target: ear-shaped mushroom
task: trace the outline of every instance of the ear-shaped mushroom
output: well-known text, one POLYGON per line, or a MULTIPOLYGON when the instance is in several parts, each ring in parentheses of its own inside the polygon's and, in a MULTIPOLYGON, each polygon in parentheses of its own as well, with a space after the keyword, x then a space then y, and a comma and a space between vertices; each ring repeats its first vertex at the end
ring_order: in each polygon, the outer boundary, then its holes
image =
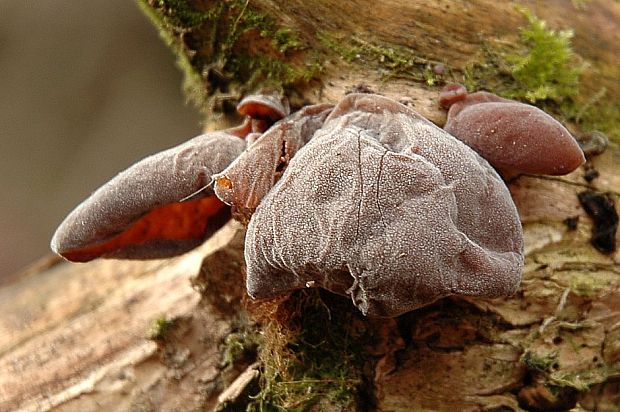
POLYGON ((452 83, 445 86, 442 91, 439 98, 439 103, 442 108, 447 109, 451 106, 458 101, 464 100, 467 95, 467 89, 462 84, 452 83))
POLYGON ((190 140, 178 146, 151 156, 137 163, 118 175, 99 189, 69 214, 56 231, 51 242, 51 249, 70 261, 86 261, 99 257, 143 259, 165 257, 180 254, 197 246, 230 218, 230 209, 215 197, 211 188, 206 188, 185 202, 181 200, 200 190, 210 183, 211 175, 222 170, 244 150, 246 143, 239 135, 247 132, 247 126, 228 131, 209 133, 190 140))
POLYGON ((241 114, 257 121, 263 121, 269 124, 269 125, 289 115, 290 113, 290 108, 287 99, 276 92, 269 94, 254 94, 245 96, 237 106, 237 111, 241 114))
POLYGON ((561 175, 570 173, 586 161, 583 153, 573 136, 557 121, 541 110, 533 106, 503 98, 487 92, 478 92, 468 95, 462 85, 447 85, 440 97, 440 105, 449 109, 447 122, 444 129, 471 147, 503 174, 525 173, 555 175, 561 175))
POLYGON ((249 146, 246 151, 223 171, 213 176, 215 193, 225 203, 233 206, 233 213, 238 220, 247 222, 253 212, 267 193, 280 178, 297 151, 311 139, 316 130, 320 128, 333 106, 326 104, 321 104, 306 107, 281 121, 272 127, 249 146))
POLYGON ((487 162, 462 143, 406 107, 388 98, 365 94, 350 94, 335 107, 324 124, 290 162, 282 176, 264 197, 251 218, 246 237, 247 289, 254 298, 271 298, 309 285, 318 286, 348 296, 364 314, 374 316, 395 316, 453 294, 494 297, 512 294, 519 285, 523 263, 523 242, 520 221, 506 186, 487 162))

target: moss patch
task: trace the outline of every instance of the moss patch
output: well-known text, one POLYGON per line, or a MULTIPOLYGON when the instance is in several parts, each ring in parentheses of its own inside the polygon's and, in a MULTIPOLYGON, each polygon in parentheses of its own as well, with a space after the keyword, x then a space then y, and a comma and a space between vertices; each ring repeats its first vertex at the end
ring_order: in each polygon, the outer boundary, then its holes
MULTIPOLYGON (((537 105, 561 120, 575 124, 584 132, 598 130, 606 134, 613 140, 620 143, 620 107, 610 99, 608 91, 603 85, 591 92, 595 82, 591 77, 596 76, 573 50, 571 40, 574 33, 571 29, 551 30, 544 21, 538 18, 526 9, 520 9, 528 23, 521 28, 519 42, 495 42, 488 40, 481 44, 481 59, 464 69, 462 81, 470 91, 485 89, 504 97, 525 101, 537 105), (581 80, 588 77, 589 83, 586 87, 581 80)), ((596 69, 611 71, 618 69, 601 67, 596 69)))
POLYGON ((411 49, 400 46, 368 41, 357 37, 343 38, 324 32, 318 35, 319 41, 327 48, 333 51, 346 61, 372 67, 380 72, 384 80, 395 78, 400 78, 422 83, 425 83, 430 86, 443 83, 446 67, 443 63, 430 60, 415 54, 411 49), (435 70, 435 66, 441 66, 441 72, 435 70))
POLYGON ((464 72, 465 84, 469 90, 485 89, 506 97, 538 104, 552 103, 559 105, 579 93, 579 76, 582 70, 578 59, 572 49, 571 40, 573 33, 570 29, 557 31, 548 28, 546 22, 538 18, 526 9, 520 9, 529 24, 520 28, 520 35, 517 42, 495 42, 488 40, 481 45, 482 61, 472 63, 464 72))
POLYGON ((232 333, 227 336, 224 342, 224 357, 223 361, 225 366, 232 365, 241 362, 245 364, 248 364, 255 361, 258 347, 262 340, 258 332, 249 326, 232 333))
POLYGON ((372 392, 368 388, 370 379, 364 375, 368 369, 369 355, 364 346, 373 342, 373 326, 346 299, 313 289, 295 292, 289 299, 274 306, 263 306, 257 310, 265 320, 264 330, 264 341, 259 350, 259 358, 262 364, 261 390, 247 408, 251 411, 264 411, 279 410, 286 411, 319 410, 355 410, 362 398, 366 404, 373 401, 364 398, 365 394, 372 392))
POLYGON ((546 100, 561 101, 565 98, 576 95, 578 91, 579 77, 581 70, 571 46, 571 40, 573 33, 571 29, 556 31, 548 28, 545 21, 538 18, 526 9, 521 9, 528 21, 528 25, 520 28, 520 40, 527 49, 526 54, 515 54, 506 56, 511 66, 511 74, 517 84, 518 88, 512 92, 512 97, 525 99, 531 102, 546 100))
POLYGON ((535 353, 535 352, 528 350, 522 356, 520 360, 529 370, 533 371, 542 372, 546 373, 551 371, 552 367, 557 361, 557 354, 553 353, 543 355, 535 353))
POLYGON ((166 315, 162 315, 152 321, 149 326, 147 332, 147 338, 151 340, 160 341, 165 340, 169 333, 175 328, 176 324, 176 319, 169 319, 166 315))
POLYGON ((256 9, 246 0, 222 0, 210 2, 203 2, 188 0, 138 0, 141 7, 179 58, 178 63, 185 74, 184 89, 189 100, 204 111, 233 111, 239 97, 250 91, 264 87, 285 90, 300 86, 316 77, 321 70, 320 60, 316 52, 311 51, 305 42, 294 29, 284 26, 264 11, 256 9))

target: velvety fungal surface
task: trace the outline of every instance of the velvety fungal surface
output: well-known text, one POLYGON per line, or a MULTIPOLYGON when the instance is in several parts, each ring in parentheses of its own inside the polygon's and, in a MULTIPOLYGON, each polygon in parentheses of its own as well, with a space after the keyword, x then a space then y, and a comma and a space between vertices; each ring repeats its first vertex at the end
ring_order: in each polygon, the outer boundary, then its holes
POLYGON ((564 126, 543 111, 533 106, 502 98, 487 92, 478 92, 462 96, 462 89, 454 90, 455 85, 449 85, 440 96, 440 104, 445 107, 449 107, 448 119, 444 129, 471 147, 501 172, 509 172, 555 175, 561 175, 569 173, 585 162, 585 157, 577 142, 564 126))
MULTIPOLYGON (((452 294, 492 297, 511 295, 520 283, 523 260, 522 227, 508 190, 494 169, 472 149, 408 108, 392 100, 372 94, 350 94, 337 105, 310 105, 270 126, 275 117, 264 120, 262 112, 248 112, 246 121, 237 128, 207 134, 140 161, 114 178, 75 209, 60 226, 52 241, 52 249, 69 260, 84 261, 99 257, 150 258, 177 255, 198 245, 230 217, 231 205, 233 216, 249 225, 245 241, 248 293, 255 298, 273 298, 305 287, 320 287, 348 297, 363 314, 371 316, 396 316, 452 294)), ((263 101, 258 107, 271 107, 263 101)))
MULTIPOLYGON (((452 294, 492 297, 512 294, 519 285, 523 263, 521 227, 515 207, 503 182, 489 164, 468 147, 406 107, 392 100, 375 95, 353 94, 343 99, 333 110, 323 125, 289 163, 282 176, 259 204, 248 226, 245 249, 248 293, 257 298, 274 297, 299 288, 318 286, 348 296, 364 314, 374 316, 395 316, 452 294)), ((254 170, 250 161, 246 170, 254 170)))
POLYGON ((445 86, 442 91, 440 95, 439 102, 441 106, 446 109, 450 108, 453 104, 466 98, 467 94, 467 90, 464 85, 453 83, 445 86))
POLYGON ((198 246, 201 242, 229 219, 230 213, 227 207, 215 197, 211 188, 202 191, 190 201, 180 201, 210 183, 211 175, 223 169, 244 150, 246 143, 241 137, 222 131, 198 136, 178 146, 151 156, 133 165, 100 188, 69 214, 56 231, 51 242, 51 249, 71 261, 86 261, 98 257, 153 258, 177 255, 198 246))
POLYGON ((299 149, 307 143, 322 125, 333 106, 325 104, 308 106, 279 122, 263 134, 248 141, 250 147, 234 161, 230 166, 220 173, 213 176, 216 195, 226 203, 233 206, 233 213, 237 219, 246 222, 267 193, 275 184, 299 149))

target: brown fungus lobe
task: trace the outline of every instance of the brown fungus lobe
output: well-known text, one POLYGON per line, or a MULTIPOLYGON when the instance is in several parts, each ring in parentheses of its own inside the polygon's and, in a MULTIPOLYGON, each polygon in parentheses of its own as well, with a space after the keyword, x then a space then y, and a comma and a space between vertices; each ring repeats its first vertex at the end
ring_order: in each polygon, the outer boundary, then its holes
POLYGON ((262 93, 245 96, 237 106, 237 111, 241 114, 249 117, 253 119, 267 120, 273 123, 289 115, 290 111, 288 100, 277 93, 272 93, 268 94, 262 93))
POLYGON ((442 90, 439 99, 440 106, 445 109, 447 109, 455 103, 464 99, 467 95, 467 89, 463 85, 455 83, 451 83, 446 85, 442 90))
POLYGON ((288 101, 277 93, 249 95, 238 106, 239 113, 246 116, 246 120, 238 127, 199 136, 178 146, 151 156, 133 165, 100 188, 68 215, 56 231, 51 242, 51 249, 68 260, 84 262, 100 257, 142 259, 166 257, 181 254, 197 246, 230 219, 230 209, 214 195, 210 179, 212 175, 224 169, 251 143, 261 135, 269 126, 289 113, 288 101))
POLYGON ((445 130, 474 149, 502 174, 525 173, 553 175, 561 175, 569 173, 577 168, 585 162, 585 157, 577 142, 564 126, 543 111, 533 106, 503 98, 487 92, 479 92, 468 94, 463 86, 451 84, 446 86, 440 97, 440 104, 445 108, 449 108, 445 130))
POLYGON ((247 223, 251 215, 264 197, 282 175, 288 164, 300 148, 308 142, 317 129, 321 127, 333 106, 326 104, 320 104, 306 107, 279 122, 255 140, 249 143, 248 149, 223 171, 213 176, 215 193, 225 203, 233 206, 233 213, 238 220, 247 223))
MULTIPOLYGON (((406 107, 392 100, 375 95, 350 94, 340 102, 308 143, 297 152, 280 178, 260 202, 249 223, 245 248, 248 293, 255 298, 271 298, 311 284, 348 296, 364 314, 372 316, 395 316, 430 303, 442 297, 455 294, 490 297, 511 295, 519 285, 523 263, 522 232, 516 209, 504 184, 488 163, 469 148, 406 107)), ((245 167, 239 163, 236 167, 249 173, 256 172, 254 159, 247 153, 245 167)))
POLYGON ((99 257, 149 258, 176 255, 197 246, 205 237, 229 218, 230 211, 214 194, 232 206, 238 217, 249 222, 245 251, 248 293, 256 298, 271 298, 312 284, 348 296, 364 314, 375 316, 395 316, 453 294, 493 297, 513 294, 519 284, 523 262, 521 225, 506 186, 487 162, 466 146, 403 105, 381 96, 355 94, 347 96, 334 108, 328 105, 310 106, 279 122, 264 134, 254 133, 253 118, 238 128, 203 135, 137 163, 98 190, 67 217, 54 236, 51 248, 70 260, 83 261, 99 257), (204 188, 213 174, 216 189, 204 188), (193 194, 190 201, 180 201, 193 194))
POLYGON ((144 259, 173 256, 194 248, 230 218, 230 210, 214 196, 212 188, 207 188, 186 201, 180 201, 209 184, 212 175, 222 170, 244 150, 246 142, 236 134, 245 132, 243 127, 226 131, 214 132, 199 136, 175 147, 146 158, 122 172, 96 191, 68 215, 56 231, 51 242, 51 249, 71 261, 86 261, 101 257, 144 259))

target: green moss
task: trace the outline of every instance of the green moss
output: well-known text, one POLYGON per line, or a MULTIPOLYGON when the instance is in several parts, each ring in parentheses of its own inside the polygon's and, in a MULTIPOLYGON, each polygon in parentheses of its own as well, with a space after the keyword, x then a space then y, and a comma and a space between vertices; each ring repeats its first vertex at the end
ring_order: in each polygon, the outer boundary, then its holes
POLYGON ((147 2, 154 8, 158 9, 166 21, 166 23, 181 29, 196 27, 209 19, 209 15, 202 11, 194 9, 187 0, 152 0, 147 2))
POLYGON ((243 330, 229 334, 226 338, 224 344, 224 364, 225 366, 234 364, 240 361, 252 361, 255 359, 258 347, 261 341, 260 336, 257 332, 246 327, 245 330, 243 330))
POLYGON ((571 102, 562 106, 566 118, 580 125, 584 130, 589 131, 597 130, 606 134, 610 140, 620 143, 620 106, 611 98, 608 90, 604 87, 591 96, 582 104, 571 102))
POLYGON ((276 30, 273 36, 273 44, 281 53, 285 53, 290 50, 300 50, 303 45, 302 41, 300 40, 295 32, 289 28, 284 27, 276 30))
POLYGON ((594 385, 605 382, 609 377, 609 368, 603 364, 602 366, 586 370, 580 370, 576 372, 558 372, 550 375, 550 380, 557 385, 561 387, 569 387, 581 391, 585 391, 589 389, 594 385))
POLYGON ((264 87, 287 90, 297 87, 312 80, 320 71, 320 57, 312 52, 294 29, 282 25, 264 11, 256 9, 246 0, 222 0, 210 2, 202 2, 186 0, 138 0, 142 8, 158 28, 162 36, 179 58, 179 65, 185 74, 184 88, 189 100, 204 111, 227 110, 221 103, 232 100, 234 104, 238 98, 248 92, 264 87))
POLYGON ((527 53, 520 55, 508 55, 508 60, 511 65, 511 73, 519 87, 511 97, 524 98, 532 102, 549 99, 559 101, 566 97, 573 96, 578 93, 579 76, 581 69, 576 63, 574 54, 571 46, 572 30, 555 31, 548 28, 545 21, 541 20, 525 9, 521 9, 530 24, 520 29, 520 39, 527 48, 527 53))
POLYGON ((348 62, 353 62, 359 55, 360 50, 358 48, 332 36, 325 32, 320 32, 317 34, 317 38, 321 43, 325 47, 333 51, 344 60, 348 62))
POLYGON ((569 286, 572 292, 581 297, 592 298, 596 297, 600 291, 604 290, 612 281, 596 274, 597 273, 585 272, 575 272, 570 274, 569 281, 569 286))
MULTIPOLYGON (((207 99, 206 90, 203 84, 202 76, 192 64, 189 58, 189 54, 180 38, 180 33, 176 24, 180 24, 185 19, 166 17, 166 12, 161 12, 157 9, 152 7, 149 0, 137 0, 138 5, 151 22, 158 30, 160 36, 167 46, 171 48, 176 57, 176 63, 184 76, 182 88, 188 101, 200 108, 205 106, 207 99)), ((177 2, 185 4, 188 2, 182 1, 177 2)))
POLYGON ((175 327, 176 323, 176 319, 169 319, 166 315, 162 315, 152 321, 149 326, 147 332, 147 339, 159 341, 164 340, 171 330, 175 327))
POLYGON ((514 44, 510 42, 495 42, 488 40, 481 45, 481 60, 470 65, 464 71, 464 82, 468 90, 476 90, 485 89, 506 97, 545 105, 551 103, 557 108, 561 104, 570 104, 579 90, 579 76, 582 68, 576 63, 577 58, 572 50, 571 39, 573 34, 571 30, 554 31, 548 28, 545 21, 538 18, 525 9, 520 9, 530 23, 520 29, 520 42, 514 44))
MULTIPOLYGON (((548 28, 545 22, 522 8, 522 12, 527 19, 528 25, 522 28, 519 43, 485 41, 481 46, 481 58, 464 69, 462 81, 469 91, 488 90, 501 96, 534 103, 561 120, 575 123, 585 132, 598 130, 608 135, 611 140, 620 142, 620 107, 608 95, 607 89, 603 87, 591 95, 584 95, 586 88, 582 86, 580 78, 587 73, 587 65, 581 65, 571 47, 572 30, 555 31, 548 28)), ((616 67, 596 67, 599 72, 603 71, 609 79, 615 77, 616 67)))
POLYGON ((332 296, 321 296, 317 290, 297 292, 278 309, 280 320, 272 320, 264 328, 264 342, 259 351, 259 358, 262 362, 261 391, 252 401, 248 407, 248 411, 278 411, 331 410, 336 406, 341 410, 352 409, 358 401, 365 384, 362 371, 365 363, 363 356, 362 342, 370 340, 370 329, 364 326, 364 321, 354 310, 346 299, 338 298, 331 302, 332 296), (327 305, 324 298, 330 299, 327 305))
POLYGON ((350 63, 354 62, 373 67, 378 70, 386 80, 390 78, 402 78, 427 84, 431 86, 443 81, 443 76, 432 72, 432 65, 438 63, 416 55, 411 49, 404 47, 367 41, 363 39, 355 37, 348 39, 336 37, 326 32, 321 32, 317 37, 324 46, 338 54, 342 59, 350 63))

